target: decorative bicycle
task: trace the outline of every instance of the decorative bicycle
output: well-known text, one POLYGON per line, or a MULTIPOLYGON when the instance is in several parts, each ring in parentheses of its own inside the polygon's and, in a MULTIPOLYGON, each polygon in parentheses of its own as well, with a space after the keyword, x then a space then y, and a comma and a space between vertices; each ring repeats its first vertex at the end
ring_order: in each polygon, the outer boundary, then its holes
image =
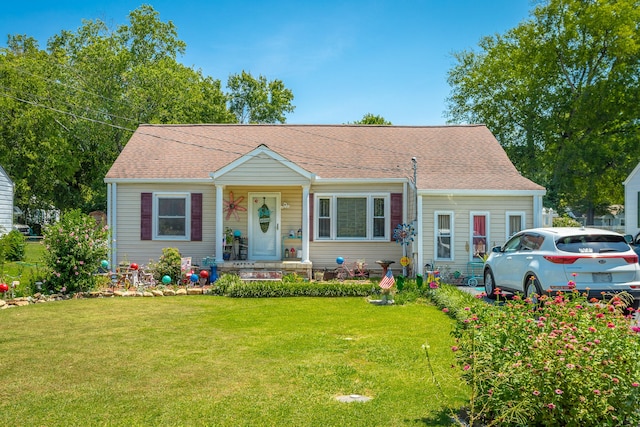
POLYGON ((367 265, 364 259, 360 259, 356 261, 351 264, 347 263, 344 258, 338 257, 336 260, 338 267, 336 268, 334 273, 336 278, 340 281, 344 281, 346 279, 354 279, 363 280, 369 278, 369 272, 367 268, 367 265))

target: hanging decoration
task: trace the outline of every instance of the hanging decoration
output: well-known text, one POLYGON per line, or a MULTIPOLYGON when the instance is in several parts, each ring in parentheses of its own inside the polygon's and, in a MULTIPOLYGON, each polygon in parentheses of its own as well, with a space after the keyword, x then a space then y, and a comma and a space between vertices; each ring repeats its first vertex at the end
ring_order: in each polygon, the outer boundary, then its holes
POLYGON ((262 206, 258 210, 260 228, 264 234, 268 231, 270 223, 270 218, 271 214, 270 210, 266 204, 266 198, 263 198, 263 202, 262 206))
POLYGON ((226 213, 226 220, 230 219, 231 215, 234 215, 235 221, 239 220, 238 211, 242 211, 246 212, 247 210, 246 208, 239 205, 244 199, 244 196, 239 197, 238 199, 234 200, 234 196, 232 192, 229 192, 229 199, 224 201, 224 210, 226 213))

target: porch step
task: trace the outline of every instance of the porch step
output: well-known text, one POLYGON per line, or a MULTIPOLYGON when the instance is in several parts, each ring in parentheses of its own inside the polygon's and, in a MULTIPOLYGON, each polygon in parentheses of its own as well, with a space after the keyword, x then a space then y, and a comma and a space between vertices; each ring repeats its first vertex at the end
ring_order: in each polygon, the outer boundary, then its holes
POLYGON ((270 271, 266 270, 256 271, 252 270, 250 271, 244 270, 240 270, 239 275, 240 279, 244 281, 281 281, 283 277, 282 271, 270 271))

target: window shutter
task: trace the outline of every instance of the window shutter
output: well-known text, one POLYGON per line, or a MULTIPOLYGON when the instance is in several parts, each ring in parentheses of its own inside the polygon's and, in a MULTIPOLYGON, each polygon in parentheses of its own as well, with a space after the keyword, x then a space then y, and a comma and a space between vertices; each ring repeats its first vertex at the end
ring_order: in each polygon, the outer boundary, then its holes
POLYGON ((152 240, 152 202, 153 198, 152 193, 141 193, 141 219, 140 236, 141 240, 152 240))
POLYGON ((391 193, 390 210, 390 240, 393 241, 393 234, 394 230, 398 225, 402 223, 403 213, 403 193, 391 193))
POLYGON ((314 198, 312 193, 310 193, 309 196, 309 241, 313 241, 314 231, 314 198))
POLYGON ((191 241, 202 241, 202 193, 191 193, 191 241))

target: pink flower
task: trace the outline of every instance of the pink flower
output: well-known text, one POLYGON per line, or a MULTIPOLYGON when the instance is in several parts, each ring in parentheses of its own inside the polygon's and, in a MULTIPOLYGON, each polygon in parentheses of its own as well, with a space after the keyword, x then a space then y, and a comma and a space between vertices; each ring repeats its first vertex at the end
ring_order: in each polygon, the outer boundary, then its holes
POLYGON ((563 394, 563 391, 560 389, 556 389, 555 392, 558 396, 559 395, 563 394))
POLYGON ((532 393, 533 395, 538 396, 540 395, 540 391, 536 390, 535 389, 532 393))
POLYGON ((636 382, 632 382, 634 383, 630 384, 634 387, 639 387, 640 385, 640 383, 636 382))
POLYGON ((595 395, 600 395, 600 390, 596 389, 594 389, 593 392, 595 395))
POLYGON ((640 333, 640 327, 636 326, 634 326, 631 328, 633 332, 640 333))
POLYGON ((553 410, 554 409, 556 408, 556 405, 552 403, 551 403, 547 404, 547 406, 548 408, 553 410))
POLYGON ((467 366, 466 364, 463 368, 464 371, 468 371, 471 367, 471 366, 467 364, 467 366))
POLYGON ((449 312, 449 309, 445 307, 445 308, 442 309, 442 312, 447 313, 449 312))
POLYGON ((454 353, 455 352, 459 350, 459 347, 455 346, 452 346, 451 349, 454 353))
POLYGON ((575 289, 576 287, 576 283, 572 281, 569 281, 568 284, 569 289, 575 289))
POLYGON ((468 307, 464 307, 465 312, 466 311, 470 311, 470 308, 468 307))
POLYGON ((438 284, 434 281, 431 281, 429 285, 431 289, 435 289, 438 288, 438 284))

